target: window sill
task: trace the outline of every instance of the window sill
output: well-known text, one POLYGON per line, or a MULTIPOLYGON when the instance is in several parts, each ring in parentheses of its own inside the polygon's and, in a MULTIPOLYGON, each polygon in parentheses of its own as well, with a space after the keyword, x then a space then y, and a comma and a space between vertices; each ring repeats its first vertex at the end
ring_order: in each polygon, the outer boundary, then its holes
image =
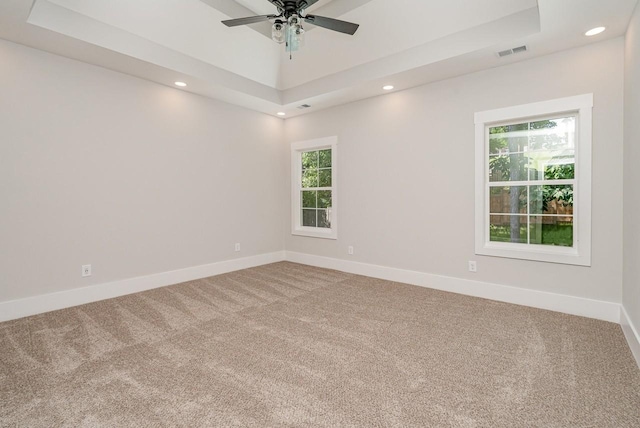
POLYGON ((544 245, 510 244, 492 242, 476 248, 475 254, 481 255, 536 261, 583 266, 591 266, 590 254, 580 253, 576 248, 570 247, 556 247, 544 245))
POLYGON ((312 228, 302 227, 300 228, 294 228, 291 233, 293 235, 309 237, 337 240, 337 230, 333 229, 318 230, 318 228, 312 228))

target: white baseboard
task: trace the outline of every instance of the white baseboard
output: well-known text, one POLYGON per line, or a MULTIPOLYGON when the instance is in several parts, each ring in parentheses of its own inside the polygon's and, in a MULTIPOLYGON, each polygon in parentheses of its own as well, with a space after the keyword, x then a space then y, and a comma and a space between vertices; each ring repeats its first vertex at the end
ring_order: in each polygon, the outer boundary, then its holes
POLYGON ((632 353, 634 357, 639 368, 640 368, 640 336, 639 332, 631 321, 625 308, 621 305, 621 317, 620 323, 623 331, 632 353))
POLYGON ((515 287, 438 275, 356 262, 307 254, 295 252, 286 251, 286 260, 303 264, 332 269, 377 278, 410 284, 440 290, 543 309, 618 323, 620 322, 620 305, 615 303, 515 287))
MULTIPOLYGON (((4 302, 0 302, 0 322, 88 303, 229 272, 276 262, 284 260, 362 275, 499 301, 533 307, 620 323, 621 311, 620 304, 571 296, 457 278, 356 262, 288 251, 281 251, 248 257, 230 260, 111 282, 4 302)), ((629 322, 627 330, 635 331, 629 322)))
POLYGON ((9 301, 0 302, 0 322, 70 307, 143 291, 183 282, 221 274, 285 260, 284 250, 276 252, 235 259, 143 276, 57 292, 9 301))

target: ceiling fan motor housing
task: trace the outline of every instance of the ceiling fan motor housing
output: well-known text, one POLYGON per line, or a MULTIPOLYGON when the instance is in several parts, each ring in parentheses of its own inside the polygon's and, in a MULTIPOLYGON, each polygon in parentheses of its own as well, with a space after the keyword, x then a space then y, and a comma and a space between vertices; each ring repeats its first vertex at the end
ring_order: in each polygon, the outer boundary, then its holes
POLYGON ((300 11, 304 10, 307 6, 307 2, 303 0, 304 1, 290 0, 284 0, 283 2, 284 6, 284 10, 282 12, 287 20, 290 16, 299 14, 300 11))

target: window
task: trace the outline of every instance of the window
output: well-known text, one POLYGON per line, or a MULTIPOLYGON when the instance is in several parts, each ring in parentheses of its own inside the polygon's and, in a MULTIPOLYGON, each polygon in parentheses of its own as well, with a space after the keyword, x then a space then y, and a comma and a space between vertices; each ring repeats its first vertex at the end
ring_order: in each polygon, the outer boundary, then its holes
POLYGON ((592 94, 584 95, 476 113, 476 254, 590 266, 591 193, 591 124, 592 94))
POLYGON ((336 181, 337 137, 329 137, 329 138, 293 143, 292 150, 292 234, 333 239, 337 239, 337 204, 336 181))

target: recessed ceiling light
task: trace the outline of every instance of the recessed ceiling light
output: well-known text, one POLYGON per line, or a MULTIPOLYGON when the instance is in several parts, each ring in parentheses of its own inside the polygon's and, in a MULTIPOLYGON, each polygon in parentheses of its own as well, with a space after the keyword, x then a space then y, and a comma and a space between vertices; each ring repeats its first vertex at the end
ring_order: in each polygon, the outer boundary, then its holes
POLYGON ((278 112, 277 115, 280 116, 284 116, 287 114, 284 112, 278 112))
POLYGON ((394 89, 394 86, 390 85, 385 85, 387 86, 383 86, 383 90, 389 91, 390 90, 394 89))
POLYGON ((175 81, 177 82, 174 82, 176 86, 182 87, 186 87, 187 85, 186 83, 179 81, 175 81))
POLYGON ((602 33, 607 28, 603 27, 597 27, 590 30, 585 33, 586 36, 593 36, 602 33))

